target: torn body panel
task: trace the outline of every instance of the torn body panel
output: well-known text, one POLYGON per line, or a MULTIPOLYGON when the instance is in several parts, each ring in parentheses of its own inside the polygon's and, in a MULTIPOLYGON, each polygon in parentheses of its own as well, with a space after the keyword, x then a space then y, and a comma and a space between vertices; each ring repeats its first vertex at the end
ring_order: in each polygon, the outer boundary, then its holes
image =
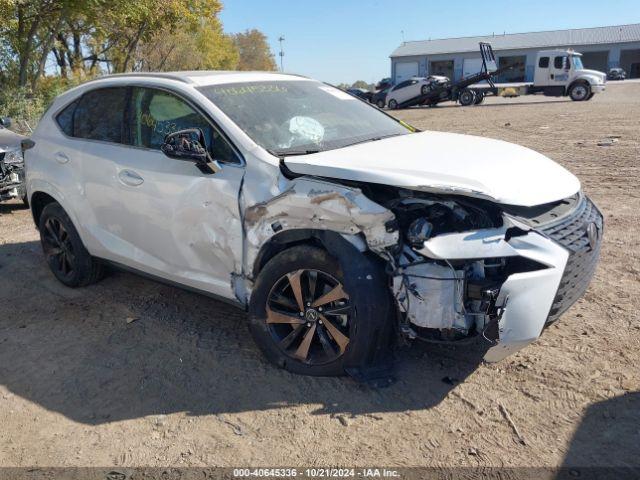
POLYGON ((399 235, 397 230, 387 231, 387 226, 396 216, 390 211, 366 197, 360 190, 316 179, 301 177, 285 183, 281 192, 269 200, 258 203, 245 209, 244 215, 246 251, 245 266, 246 272, 251 272, 262 247, 275 235, 281 232, 296 229, 329 230, 350 237, 362 235, 368 249, 379 254, 386 248, 398 244, 399 235))
POLYGON ((498 336, 496 345, 489 349, 485 356, 485 360, 494 362, 502 359, 534 341, 541 333, 562 277, 568 257, 568 252, 554 241, 535 231, 531 231, 506 239, 506 228, 441 235, 424 242, 424 247, 416 251, 422 258, 422 269, 426 264, 431 266, 421 278, 409 272, 407 277, 413 288, 401 290, 395 282, 396 295, 410 298, 407 314, 411 323, 417 326, 441 330, 453 329, 461 336, 467 336, 473 333, 474 325, 476 331, 484 331, 494 319, 498 325, 498 336), (437 310, 442 314, 438 316, 427 315, 432 310, 437 310), (434 293, 425 300, 422 298, 429 289, 434 293), (464 295, 452 293, 464 290, 464 295), (441 276, 434 276, 439 271, 441 276), (414 319, 421 316, 421 320, 414 319))

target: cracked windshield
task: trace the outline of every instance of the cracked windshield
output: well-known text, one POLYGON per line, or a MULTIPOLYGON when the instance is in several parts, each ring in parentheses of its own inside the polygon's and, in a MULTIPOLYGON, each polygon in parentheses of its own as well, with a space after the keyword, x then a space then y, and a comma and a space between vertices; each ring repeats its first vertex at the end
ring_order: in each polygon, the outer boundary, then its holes
POLYGON ((275 155, 298 155, 339 148, 358 143, 411 133, 408 128, 375 108, 338 89, 315 81, 302 80, 298 81, 271 81, 217 85, 200 88, 201 92, 206 96, 228 116, 251 138, 258 144, 275 155))

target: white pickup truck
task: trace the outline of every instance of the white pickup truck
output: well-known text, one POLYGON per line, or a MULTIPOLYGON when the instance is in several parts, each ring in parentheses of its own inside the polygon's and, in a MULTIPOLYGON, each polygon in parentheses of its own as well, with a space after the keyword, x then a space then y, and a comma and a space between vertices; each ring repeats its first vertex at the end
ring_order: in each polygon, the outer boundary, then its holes
MULTIPOLYGON (((590 100, 595 94, 605 91, 606 74, 598 71, 585 69, 582 62, 582 54, 572 50, 560 49, 546 50, 538 52, 533 83, 485 84, 474 84, 460 94, 459 101, 463 106, 480 103, 485 95, 490 94, 507 96, 505 90, 511 88, 513 96, 519 95, 542 94, 549 96, 568 96, 575 101, 583 101, 590 100)), ((487 65, 487 72, 498 70, 495 65, 487 65)))

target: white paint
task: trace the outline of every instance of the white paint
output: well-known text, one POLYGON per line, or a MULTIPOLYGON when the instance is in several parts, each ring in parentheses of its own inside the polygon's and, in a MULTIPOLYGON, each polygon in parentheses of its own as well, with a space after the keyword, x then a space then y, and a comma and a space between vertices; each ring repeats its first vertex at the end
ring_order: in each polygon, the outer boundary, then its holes
POLYGON ((577 178, 565 169, 540 153, 511 143, 480 137, 438 132, 420 132, 305 156, 287 158, 286 162, 290 169, 298 173, 391 185, 420 190, 451 192, 472 196, 489 198, 500 203, 525 206, 532 206, 556 201, 572 195, 579 191, 580 183, 577 178))

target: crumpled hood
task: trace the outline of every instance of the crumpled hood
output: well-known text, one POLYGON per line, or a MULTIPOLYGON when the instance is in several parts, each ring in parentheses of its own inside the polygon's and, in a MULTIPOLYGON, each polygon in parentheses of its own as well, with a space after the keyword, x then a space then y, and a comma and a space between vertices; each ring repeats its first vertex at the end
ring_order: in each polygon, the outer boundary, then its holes
POLYGON ((552 202, 568 197, 579 191, 581 183, 575 176, 550 159, 530 149, 503 141, 474 136, 428 131, 384 139, 320 153, 287 158, 285 162, 288 168, 295 173, 397 186, 409 189, 459 194, 491 199, 499 203, 512 205, 531 206, 552 202))

